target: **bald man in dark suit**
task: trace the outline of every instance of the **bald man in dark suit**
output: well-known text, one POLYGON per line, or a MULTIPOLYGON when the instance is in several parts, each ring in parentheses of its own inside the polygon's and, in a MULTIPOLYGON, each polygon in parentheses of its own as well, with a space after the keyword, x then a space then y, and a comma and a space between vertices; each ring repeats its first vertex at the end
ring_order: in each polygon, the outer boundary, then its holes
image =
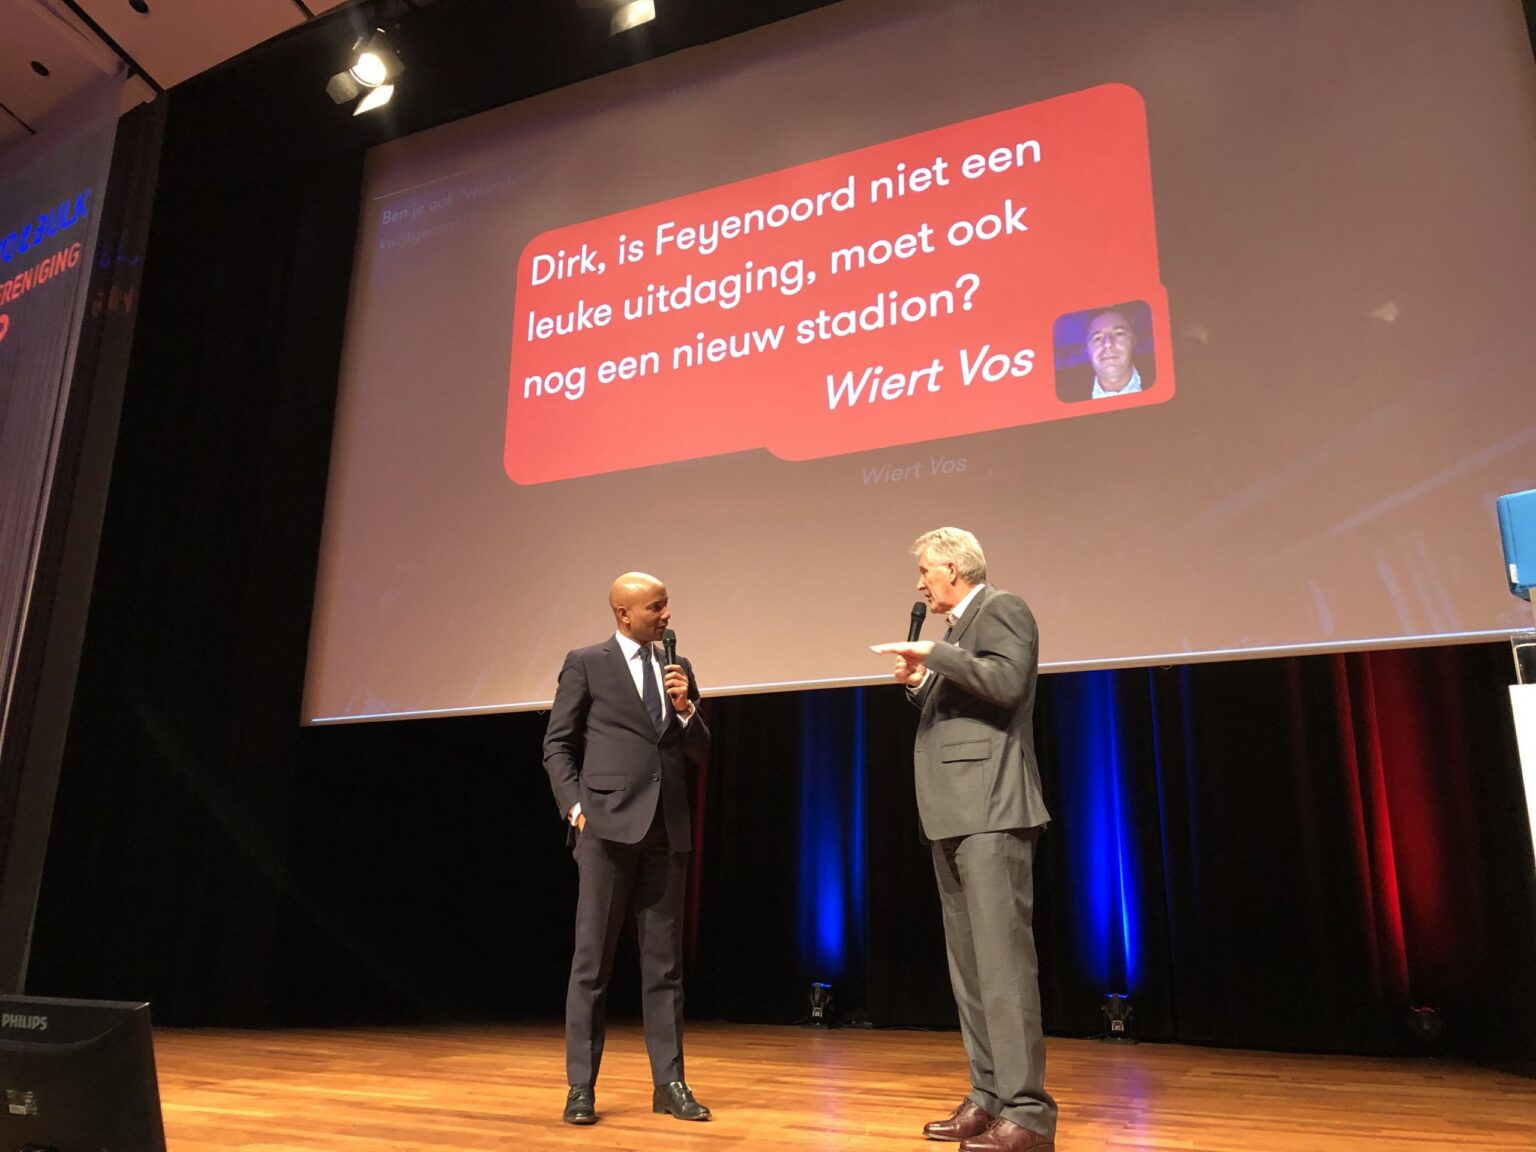
POLYGON ((917 803, 924 836, 929 839, 942 907, 950 972, 973 1089, 949 1117, 924 1126, 929 1139, 962 1141, 962 1152, 1046 1152, 1053 1149, 1058 1108, 1044 1086, 1045 1057, 1036 950, 1032 930, 1034 849, 1047 820, 1034 748, 1032 719, 1038 667, 1038 633, 1032 612, 1019 596, 987 586, 985 557, 975 536, 960 528, 941 528, 920 536, 911 549, 918 559, 919 588, 933 613, 946 616, 951 627, 943 640, 875 645, 875 651, 896 656, 895 675, 920 711, 914 758, 917 803))
POLYGON ((594 1088, 603 1054, 606 997, 616 943, 628 912, 633 911, 640 957, 644 1030, 654 1083, 653 1111, 686 1120, 707 1120, 711 1112, 695 1099, 684 1079, 681 954, 684 887, 692 843, 686 776, 688 762, 703 763, 711 737, 696 703, 700 694, 687 660, 663 667, 656 648, 670 620, 666 586, 645 573, 627 573, 614 580, 609 599, 618 630, 605 641, 568 653, 561 671, 544 742, 544 764, 559 812, 568 823, 579 877, 574 947, 566 1010, 568 1096, 562 1119, 575 1125, 596 1123, 594 1088))

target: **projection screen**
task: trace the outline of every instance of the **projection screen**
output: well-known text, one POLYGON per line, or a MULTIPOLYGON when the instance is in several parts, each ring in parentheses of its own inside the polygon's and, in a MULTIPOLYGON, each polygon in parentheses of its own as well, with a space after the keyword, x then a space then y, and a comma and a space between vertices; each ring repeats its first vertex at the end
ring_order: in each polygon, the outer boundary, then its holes
POLYGON ((940 524, 971 528, 987 549, 991 582, 1024 595, 1039 618, 1043 666, 1076 669, 1502 636, 1530 619, 1503 584, 1493 500, 1536 483, 1530 271, 1536 264, 1536 70, 1516 0, 1273 3, 847 0, 837 5, 393 142, 369 154, 350 303, 303 717, 309 723, 539 707, 551 699, 564 652, 612 632, 606 592, 614 575, 638 568, 667 581, 677 632, 707 694, 886 681, 888 667, 867 645, 903 636, 916 585, 911 540, 940 524))

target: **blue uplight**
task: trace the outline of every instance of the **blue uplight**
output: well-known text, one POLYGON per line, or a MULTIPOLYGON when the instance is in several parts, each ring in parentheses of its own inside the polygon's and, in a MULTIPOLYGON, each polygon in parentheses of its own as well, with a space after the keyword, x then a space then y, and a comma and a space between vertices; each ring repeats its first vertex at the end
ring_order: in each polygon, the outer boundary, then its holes
POLYGON ((799 886, 800 890, 799 950, 802 962, 815 979, 830 980, 845 976, 854 951, 862 951, 866 924, 866 880, 865 871, 866 713, 865 690, 857 689, 850 711, 840 696, 827 692, 804 693, 800 702, 800 763, 801 785, 799 886))
POLYGON ((1076 944, 1087 973, 1102 988, 1134 988, 1136 984, 1138 925, 1135 864, 1122 789, 1123 754, 1116 672, 1107 670, 1056 677, 1052 693, 1058 737, 1064 839, 1082 912, 1076 944))

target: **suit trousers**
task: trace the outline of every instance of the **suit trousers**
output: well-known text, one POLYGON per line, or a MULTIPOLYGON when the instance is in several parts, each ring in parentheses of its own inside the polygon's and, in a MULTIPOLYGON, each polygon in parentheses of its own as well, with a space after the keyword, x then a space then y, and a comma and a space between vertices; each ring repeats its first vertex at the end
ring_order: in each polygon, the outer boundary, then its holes
POLYGON ((682 911, 689 852, 671 852, 659 797, 656 814, 644 838, 634 845, 602 840, 589 830, 578 835, 573 850, 579 874, 574 947, 566 1007, 567 1076, 570 1084, 595 1085, 603 1052, 606 1018, 606 998, 618 939, 630 910, 635 920, 641 977, 643 1024, 654 1084, 683 1080, 682 911))
POLYGON ((1044 1088, 1045 1055, 1038 976, 1038 962, 1032 928, 1034 831, 1022 829, 978 834, 933 841, 931 846, 942 909, 950 974, 969 1063, 972 1088, 969 1098, 993 1117, 1000 1117, 1048 1137, 1055 1136, 1057 1105, 1044 1088))

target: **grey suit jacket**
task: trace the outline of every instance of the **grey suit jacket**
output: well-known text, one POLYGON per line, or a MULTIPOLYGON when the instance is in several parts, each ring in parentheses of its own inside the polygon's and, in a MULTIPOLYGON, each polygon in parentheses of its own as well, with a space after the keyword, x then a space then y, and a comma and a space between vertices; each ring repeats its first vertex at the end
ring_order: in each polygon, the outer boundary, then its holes
MULTIPOLYGON (((658 803, 663 803, 669 842, 672 851, 690 850, 691 838, 686 773, 688 761, 702 762, 707 756, 711 736, 700 711, 683 727, 664 693, 670 720, 660 735, 644 708, 618 641, 611 636, 606 642, 569 652, 562 668, 543 744, 543 761, 562 820, 579 800, 588 830, 602 839, 637 844, 649 829, 658 803)), ((688 660, 678 659, 688 677, 690 699, 698 700, 698 689, 688 660)))
POLYGON ((1043 801, 1033 737, 1033 711, 1038 670, 1038 633, 1031 610, 1019 596, 984 586, 969 605, 950 641, 937 643, 926 663, 929 674, 919 690, 908 694, 921 713, 914 751, 917 801, 923 832, 930 839, 943 839, 976 833, 1042 827, 1050 818, 1043 801))

